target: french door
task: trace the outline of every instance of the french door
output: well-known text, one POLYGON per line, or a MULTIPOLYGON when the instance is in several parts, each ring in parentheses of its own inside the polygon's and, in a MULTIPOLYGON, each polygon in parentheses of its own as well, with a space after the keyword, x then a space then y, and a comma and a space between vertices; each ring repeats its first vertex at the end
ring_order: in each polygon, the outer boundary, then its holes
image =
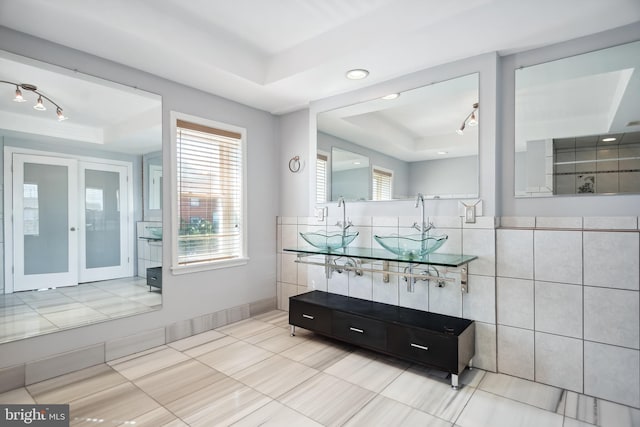
POLYGON ((132 227, 129 221, 129 187, 127 166, 98 163, 80 160, 40 155, 13 153, 12 176, 13 230, 13 291, 76 285, 80 282, 104 280, 132 275, 131 253, 132 247, 132 227))
POLYGON ((13 287, 15 291, 74 285, 78 283, 78 232, 77 161, 72 159, 39 156, 13 153, 13 222, 14 274, 13 287))

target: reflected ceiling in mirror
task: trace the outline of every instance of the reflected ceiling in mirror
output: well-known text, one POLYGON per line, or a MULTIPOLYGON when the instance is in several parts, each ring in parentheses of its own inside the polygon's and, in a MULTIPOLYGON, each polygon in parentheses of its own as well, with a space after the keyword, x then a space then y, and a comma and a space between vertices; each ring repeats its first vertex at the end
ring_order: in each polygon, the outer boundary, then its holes
MULTIPOLYGON (((6 166, 2 178, 5 191, 4 219, 15 217, 14 223, 5 220, 3 248, 5 273, 0 279, 0 343, 11 341, 158 309, 162 303, 161 289, 147 286, 146 268, 160 266, 162 243, 159 239, 138 234, 136 221, 151 219, 146 214, 149 204, 146 165, 162 165, 162 119, 161 96, 9 53, 0 51, 0 80, 29 85, 21 92, 27 102, 14 102, 16 87, 0 83, 0 140, 3 146, 6 166), (58 121, 56 107, 45 98, 46 112, 33 109, 37 98, 28 86, 37 86, 37 90, 60 106, 69 120, 58 121), (60 177, 64 191, 51 190, 54 175, 60 177), (62 227, 54 224, 53 217, 61 220, 62 227), (63 260, 58 264, 53 263, 53 258, 63 260)), ((161 226, 160 215, 144 225, 161 226)))
POLYGON ((561 195, 640 193, 640 41, 518 69, 515 73, 515 197, 547 197, 561 195))
MULTIPOLYGON (((476 73, 402 92, 396 97, 384 97, 320 113, 317 117, 317 152, 330 153, 333 147, 359 154, 370 159, 368 182, 353 181, 356 186, 368 185, 366 200, 379 200, 373 188, 376 170, 391 174, 391 199, 413 198, 417 193, 444 198, 464 198, 478 196, 478 129, 477 122, 481 121, 480 110, 473 107, 479 100, 479 75, 476 73), (463 133, 457 132, 464 126, 463 133)), ((327 180, 332 201, 339 195, 332 188, 333 183, 330 175, 327 180)), ((343 194, 348 194, 348 190, 342 190, 343 194)))

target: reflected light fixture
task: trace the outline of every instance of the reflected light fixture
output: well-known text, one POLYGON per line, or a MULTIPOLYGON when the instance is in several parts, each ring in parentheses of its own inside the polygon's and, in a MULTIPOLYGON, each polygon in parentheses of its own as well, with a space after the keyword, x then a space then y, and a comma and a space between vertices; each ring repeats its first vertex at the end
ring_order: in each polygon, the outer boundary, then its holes
POLYGON ((38 91, 38 89, 36 85, 25 83, 17 83, 0 80, 0 83, 4 83, 15 86, 15 96, 13 100, 20 103, 26 102, 22 90, 35 93, 38 97, 36 103, 33 108, 39 111, 46 111, 47 109, 44 103, 45 99, 56 107, 56 114, 60 122, 68 119, 68 117, 64 115, 62 107, 50 98, 38 91))
POLYGON ((475 103, 473 104, 472 105, 472 111, 466 116, 461 125, 456 131, 457 134, 462 135, 464 134, 464 130, 466 126, 467 125, 471 127, 476 126, 478 123, 476 113, 478 109, 479 105, 479 103, 475 103))
POLYGON ((365 69, 354 69, 347 71, 346 76, 346 78, 347 78, 351 80, 358 80, 366 78, 369 74, 369 71, 365 69))
POLYGON ((616 141, 616 138, 614 137, 610 137, 602 139, 602 142, 611 142, 616 141))

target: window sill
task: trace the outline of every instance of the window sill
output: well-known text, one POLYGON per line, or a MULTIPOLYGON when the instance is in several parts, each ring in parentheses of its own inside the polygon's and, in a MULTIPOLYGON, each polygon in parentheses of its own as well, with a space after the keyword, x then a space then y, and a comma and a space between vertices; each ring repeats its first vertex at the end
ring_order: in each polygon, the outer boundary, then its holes
POLYGON ((249 257, 243 257, 241 258, 237 258, 230 260, 211 262, 195 263, 190 265, 186 265, 172 266, 171 270, 174 275, 186 274, 218 269, 229 268, 245 265, 249 262, 249 257))

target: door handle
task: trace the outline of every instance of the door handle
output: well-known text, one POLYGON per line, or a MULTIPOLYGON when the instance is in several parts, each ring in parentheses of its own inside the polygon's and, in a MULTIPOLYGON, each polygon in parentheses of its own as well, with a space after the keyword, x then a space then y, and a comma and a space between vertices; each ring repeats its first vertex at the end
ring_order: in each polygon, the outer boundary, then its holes
POLYGON ((71 231, 76 231, 76 228, 75 227, 71 227, 70 230, 71 231))

